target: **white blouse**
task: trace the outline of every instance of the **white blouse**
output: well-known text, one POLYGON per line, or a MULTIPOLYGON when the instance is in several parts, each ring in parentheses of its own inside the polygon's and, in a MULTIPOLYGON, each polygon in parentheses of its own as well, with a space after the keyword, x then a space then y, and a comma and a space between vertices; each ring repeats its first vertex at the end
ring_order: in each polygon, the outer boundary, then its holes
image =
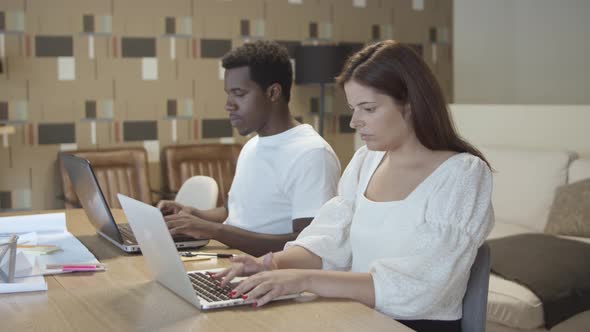
POLYGON ((376 309, 396 319, 456 320, 462 318, 462 304, 470 269, 479 248, 493 227, 494 217, 491 201, 492 185, 491 172, 484 161, 475 156, 465 153, 454 155, 444 162, 402 201, 374 202, 364 196, 370 178, 386 153, 367 150, 366 146, 358 150, 343 174, 339 186, 339 195, 326 203, 311 224, 301 232, 297 239, 286 244, 285 249, 292 246, 301 246, 322 258, 323 269, 371 273, 374 285, 376 309))

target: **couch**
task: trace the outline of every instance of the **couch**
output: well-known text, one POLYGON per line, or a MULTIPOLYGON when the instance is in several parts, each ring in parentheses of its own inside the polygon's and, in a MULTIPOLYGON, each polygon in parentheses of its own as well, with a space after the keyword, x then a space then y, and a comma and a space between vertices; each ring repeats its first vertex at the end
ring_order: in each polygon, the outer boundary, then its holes
MULTIPOLYGON (((518 234, 544 231, 557 187, 562 185, 590 178, 590 158, 578 158, 576 154, 565 150, 554 150, 493 146, 479 146, 495 171, 494 176, 493 201, 496 219, 496 223, 488 239, 498 238, 518 234)), ((525 287, 492 274, 490 278, 487 314, 487 332, 526 331, 545 331, 542 304, 538 297, 525 287)), ((553 327, 550 331, 590 331, 590 311, 585 311, 553 327)), ((590 243, 590 238, 563 237, 573 240, 590 243)))

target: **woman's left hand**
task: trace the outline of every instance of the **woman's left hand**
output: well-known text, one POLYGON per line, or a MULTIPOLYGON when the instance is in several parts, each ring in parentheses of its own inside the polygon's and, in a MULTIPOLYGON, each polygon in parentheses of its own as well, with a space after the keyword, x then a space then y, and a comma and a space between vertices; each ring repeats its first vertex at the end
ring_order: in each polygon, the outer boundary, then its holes
POLYGON ((238 297, 245 295, 245 300, 256 300, 255 305, 257 307, 264 305, 273 299, 285 295, 294 294, 304 292, 308 287, 308 274, 306 270, 288 269, 283 270, 277 270, 260 272, 244 280, 234 289, 235 293, 234 297, 238 297))

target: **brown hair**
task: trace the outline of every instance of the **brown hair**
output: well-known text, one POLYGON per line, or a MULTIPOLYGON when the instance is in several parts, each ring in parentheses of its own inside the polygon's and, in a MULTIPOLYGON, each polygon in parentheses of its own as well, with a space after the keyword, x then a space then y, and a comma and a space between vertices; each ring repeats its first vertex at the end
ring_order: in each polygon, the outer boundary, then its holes
POLYGON ((417 137, 424 146, 432 150, 446 150, 469 153, 480 158, 491 168, 489 163, 478 149, 458 135, 455 129, 442 91, 435 77, 421 57, 408 46, 391 40, 387 40, 370 45, 351 56, 347 61, 342 71, 336 80, 342 88, 347 81, 354 80, 363 85, 374 88, 380 92, 393 97, 396 103, 403 105, 409 104, 411 109, 411 121, 417 137))

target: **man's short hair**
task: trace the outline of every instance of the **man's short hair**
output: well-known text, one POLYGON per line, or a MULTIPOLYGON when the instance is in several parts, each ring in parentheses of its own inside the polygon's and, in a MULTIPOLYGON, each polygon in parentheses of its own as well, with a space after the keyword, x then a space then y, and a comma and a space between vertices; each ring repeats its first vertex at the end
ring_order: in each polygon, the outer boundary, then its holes
POLYGON ((271 85, 277 83, 281 86, 283 99, 288 103, 290 100, 290 91, 293 79, 293 72, 288 52, 286 48, 273 41, 257 41, 252 43, 247 43, 227 53, 222 59, 222 66, 226 69, 231 69, 245 66, 249 66, 250 79, 256 83, 265 91, 271 85))

